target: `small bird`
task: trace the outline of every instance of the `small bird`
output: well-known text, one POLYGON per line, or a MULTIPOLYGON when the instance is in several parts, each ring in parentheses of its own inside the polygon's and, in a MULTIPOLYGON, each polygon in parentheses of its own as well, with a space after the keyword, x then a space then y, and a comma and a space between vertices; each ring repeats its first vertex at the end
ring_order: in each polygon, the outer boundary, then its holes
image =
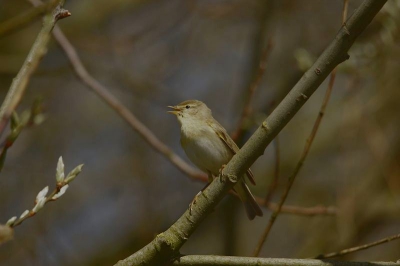
MULTIPOLYGON (((228 134, 226 130, 213 118, 211 110, 203 102, 196 100, 187 100, 175 106, 167 106, 174 110, 168 112, 176 115, 181 127, 181 137, 180 139, 181 145, 189 159, 201 170, 208 174, 209 182, 213 181, 213 176, 218 176, 220 169, 229 162, 233 155, 239 151, 238 147, 228 134)), ((252 220, 257 216, 262 216, 263 214, 245 182, 242 177, 234 187, 234 189, 245 206, 246 212, 249 219, 252 220)), ((250 181, 255 185, 252 172, 249 168, 246 173, 250 181)))

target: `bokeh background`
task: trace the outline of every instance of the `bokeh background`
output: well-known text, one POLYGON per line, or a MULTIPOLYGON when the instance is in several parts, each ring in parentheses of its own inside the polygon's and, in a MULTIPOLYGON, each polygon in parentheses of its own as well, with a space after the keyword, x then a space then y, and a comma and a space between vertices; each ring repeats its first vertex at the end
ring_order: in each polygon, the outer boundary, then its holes
MULTIPOLYGON (((265 71, 252 104, 253 113, 246 123, 245 140, 284 97, 314 60, 332 40, 341 25, 342 1, 338 0, 258 0, 202 1, 166 0, 133 1, 129 0, 67 0, 65 6, 73 15, 58 23, 77 50, 89 72, 103 84, 167 145, 186 160, 179 143, 179 125, 174 117, 166 113, 167 107, 187 99, 202 99, 213 111, 214 116, 230 133, 236 129, 250 85, 256 75, 260 58, 269 41, 272 45, 265 71)), ((0 246, 0 265, 110 265, 138 250, 171 225, 187 208, 192 199, 205 184, 192 181, 152 148, 97 96, 86 88, 73 73, 65 56, 53 39, 45 57, 30 82, 18 111, 28 110, 36 99, 42 99, 46 119, 42 124, 25 129, 9 152, 0 179, 0 219, 1 223, 31 207, 36 194, 47 185, 53 188, 55 184, 55 168, 59 156, 63 156, 67 171, 81 163, 85 164, 84 171, 71 185, 66 194, 56 202, 46 205, 42 211, 16 228, 14 240, 0 246)), ((260 256, 275 257, 304 258, 368 242, 398 233, 400 229, 400 50, 399 42, 400 0, 390 0, 350 50, 350 59, 340 66, 329 105, 311 151, 290 193, 287 204, 304 207, 334 206, 339 210, 336 216, 305 216, 282 214, 278 219, 260 256)), ((251 255, 269 219, 270 211, 264 208, 264 217, 248 221, 242 205, 236 198, 228 195, 182 248, 183 254, 251 255)), ((316 118, 327 86, 326 81, 280 134, 280 179, 272 200, 276 201, 280 197, 288 176, 292 173, 316 118)), ((0 37, 0 92, 2 100, 23 62, 41 26, 38 19, 29 26, 9 35, 0 37)), ((252 167, 258 185, 250 188, 256 196, 264 197, 273 178, 275 154, 272 144, 252 167)), ((341 259, 370 261, 399 259, 400 241, 393 242, 347 256, 341 259)), ((23 0, 0 0, 0 23, 30 8, 30 4, 23 0)), ((349 16, 362 1, 349 0, 349 16)))

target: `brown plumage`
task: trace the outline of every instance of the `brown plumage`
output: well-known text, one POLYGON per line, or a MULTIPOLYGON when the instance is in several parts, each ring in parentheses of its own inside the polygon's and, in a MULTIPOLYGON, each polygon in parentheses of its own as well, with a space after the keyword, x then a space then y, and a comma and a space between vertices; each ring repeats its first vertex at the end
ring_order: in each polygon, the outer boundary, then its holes
MULTIPOLYGON (((229 162, 233 155, 239 151, 238 147, 225 130, 212 116, 211 110, 202 102, 195 100, 189 100, 181 103, 176 106, 169 106, 175 110, 169 112, 176 115, 181 125, 181 144, 187 155, 192 162, 203 171, 208 173, 210 180, 213 176, 217 176, 221 167, 229 162)), ((256 216, 262 216, 262 212, 246 184, 242 177, 234 187, 234 189, 238 194, 245 206, 248 217, 251 221, 256 216)), ((246 173, 251 183, 255 184, 252 172, 249 168, 246 173)))

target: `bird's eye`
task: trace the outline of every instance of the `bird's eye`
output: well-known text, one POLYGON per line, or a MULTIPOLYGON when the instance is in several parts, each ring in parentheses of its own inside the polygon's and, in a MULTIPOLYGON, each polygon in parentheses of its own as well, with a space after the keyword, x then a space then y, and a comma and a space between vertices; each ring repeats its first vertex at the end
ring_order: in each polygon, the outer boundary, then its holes
POLYGON ((191 107, 188 105, 186 105, 186 109, 189 109, 191 107))

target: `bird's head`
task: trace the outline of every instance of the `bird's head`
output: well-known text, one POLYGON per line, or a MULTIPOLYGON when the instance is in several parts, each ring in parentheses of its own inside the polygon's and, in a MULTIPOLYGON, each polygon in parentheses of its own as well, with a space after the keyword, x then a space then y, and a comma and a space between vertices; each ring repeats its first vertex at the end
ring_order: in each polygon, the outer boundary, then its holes
POLYGON ((168 106, 168 107, 173 109, 172 111, 168 111, 168 112, 177 116, 179 122, 181 123, 187 120, 206 120, 211 117, 212 117, 211 111, 203 102, 196 100, 187 100, 175 106, 168 106))

